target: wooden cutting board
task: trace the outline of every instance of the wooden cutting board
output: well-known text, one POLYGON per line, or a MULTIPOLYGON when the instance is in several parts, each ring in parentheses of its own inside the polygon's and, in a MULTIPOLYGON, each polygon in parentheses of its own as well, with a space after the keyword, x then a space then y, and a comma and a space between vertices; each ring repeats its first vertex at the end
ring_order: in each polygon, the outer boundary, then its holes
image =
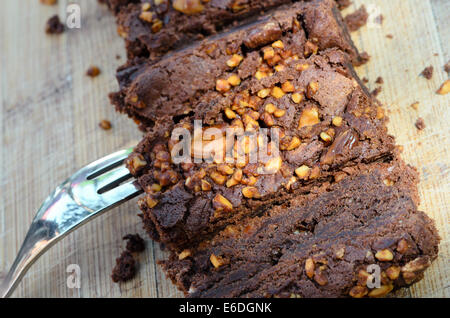
MULTIPOLYGON (((36 0, 31 1, 3 0, 0 15, 0 144, 0 273, 7 271, 13 261, 37 208, 54 187, 79 168, 100 157, 133 144, 142 136, 130 119, 116 113, 109 103, 107 93, 117 89, 114 73, 116 68, 125 61, 123 42, 117 35, 114 19, 104 7, 91 0, 70 1, 81 4, 82 29, 69 31, 62 35, 48 36, 43 32, 46 19, 56 13, 64 17, 67 0, 59 0, 59 6, 43 6, 36 0), (98 65, 103 72, 98 78, 90 79, 84 74, 90 65, 98 65), (109 119, 114 127, 109 131, 103 131, 97 126, 101 119, 109 119)), ((361 51, 368 51, 372 57, 369 63, 357 69, 360 76, 369 78, 368 86, 372 89, 378 86, 374 83, 379 75, 385 80, 379 98, 385 104, 390 117, 389 130, 404 147, 404 159, 417 167, 421 174, 420 193, 422 201, 421 208, 435 219, 442 239, 439 256, 420 283, 396 294, 405 297, 450 297, 449 239, 450 145, 450 94, 442 97, 434 92, 449 77, 442 68, 450 58, 450 0, 354 0, 352 6, 343 12, 350 13, 364 3, 372 14, 368 25, 351 35, 361 51), (427 80, 419 75, 424 68, 432 64, 435 70, 432 80, 427 80), (421 116, 427 125, 423 131, 418 131, 413 124, 421 116), (378 24, 374 18, 380 14, 384 16, 383 25, 378 24), (410 105, 419 101, 418 109, 414 110, 410 105)), ((124 246, 122 235, 136 232, 146 237, 141 227, 135 200, 96 219, 67 237, 48 252, 32 267, 13 295, 19 297, 174 297, 182 296, 165 277, 154 261, 167 255, 157 245, 147 239, 147 251, 140 256, 140 269, 136 279, 121 285, 112 283, 109 275, 117 257, 124 246), (81 289, 69 289, 66 283, 68 275, 65 270, 69 264, 79 264, 81 271, 81 289)))

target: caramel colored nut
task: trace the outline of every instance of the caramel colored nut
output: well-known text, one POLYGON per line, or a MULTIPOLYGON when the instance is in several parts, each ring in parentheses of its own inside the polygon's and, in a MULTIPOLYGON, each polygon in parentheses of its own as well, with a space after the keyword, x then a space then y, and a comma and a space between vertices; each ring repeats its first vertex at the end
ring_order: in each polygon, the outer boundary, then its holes
POLYGON ((441 95, 445 95, 449 93, 450 91, 450 80, 446 80, 441 86, 438 90, 437 93, 441 95))
POLYGON ((178 256, 178 259, 181 260, 182 260, 190 256, 191 256, 191 251, 188 249, 183 250, 178 256))
POLYGON ((153 21, 153 13, 148 11, 144 11, 140 13, 139 18, 144 21, 150 23, 153 21))
POLYGON ((401 268, 404 277, 405 279, 405 274, 410 273, 419 273, 423 271, 431 265, 431 263, 428 257, 424 256, 425 257, 419 257, 409 262, 401 268))
POLYGON ((314 274, 315 266, 314 262, 312 258, 308 258, 305 263, 305 270, 306 274, 309 278, 313 278, 314 274))
POLYGON ((273 114, 275 117, 279 118, 285 115, 286 111, 286 110, 281 109, 277 109, 273 114))
POLYGON ((282 41, 280 40, 275 41, 273 44, 272 42, 272 47, 275 48, 284 49, 284 45, 282 41))
POLYGON ((295 67, 297 71, 303 71, 307 70, 310 66, 309 64, 297 64, 295 67))
POLYGON ((271 47, 269 47, 263 50, 264 56, 264 60, 268 60, 274 58, 275 56, 275 52, 273 48, 271 47))
POLYGON ((368 294, 369 297, 377 298, 379 297, 383 297, 387 295, 393 289, 393 285, 382 285, 381 287, 373 289, 368 294))
POLYGON ((396 280, 399 276, 401 268, 397 266, 391 266, 386 271, 386 275, 392 280, 396 280))
POLYGON ((355 286, 350 290, 349 295, 354 298, 361 298, 367 295, 368 294, 368 290, 366 287, 360 286, 355 286))
POLYGON ((218 256, 214 255, 216 254, 211 254, 210 259, 211 262, 215 268, 218 268, 224 265, 225 263, 224 259, 222 257, 218 256))
POLYGON ((301 143, 300 139, 298 137, 294 136, 289 143, 286 149, 286 150, 290 151, 295 149, 299 147, 301 143))
POLYGON ((294 170, 296 174, 300 179, 306 180, 308 179, 310 172, 310 168, 308 166, 304 165, 303 165, 294 170))
POLYGON ((290 190, 292 186, 296 181, 297 183, 297 178, 293 176, 289 179, 289 181, 285 184, 285 188, 288 190, 290 190))
POLYGON ((308 126, 312 126, 319 123, 320 122, 319 117, 318 109, 315 107, 314 107, 303 110, 300 116, 299 122, 298 129, 308 126))
POLYGON ((161 20, 157 19, 156 18, 152 25, 151 29, 152 33, 157 33, 161 30, 163 26, 163 22, 161 20))
POLYGON ((271 114, 270 114, 266 112, 264 112, 261 117, 261 120, 269 127, 273 126, 274 124, 274 120, 271 114))
POLYGON ((146 198, 146 203, 149 208, 154 208, 158 203, 159 202, 152 197, 153 196, 147 195, 146 198))
POLYGON ((152 193, 156 193, 161 191, 162 189, 161 185, 156 183, 153 183, 150 187, 150 192, 152 193))
POLYGON ((389 179, 384 179, 383 182, 386 186, 392 186, 394 185, 394 181, 393 181, 389 179))
POLYGON ((383 249, 385 250, 378 251, 375 255, 376 258, 381 261, 389 261, 393 260, 394 255, 393 254, 390 249, 383 249))
POLYGON ((284 96, 285 94, 285 92, 279 87, 276 86, 272 89, 271 94, 273 97, 278 99, 284 96))
POLYGON ((144 158, 141 154, 136 154, 127 160, 127 167, 130 171, 131 174, 136 174, 138 171, 140 169, 146 165, 147 163, 144 158))
POLYGON ((241 80, 239 76, 234 74, 230 76, 227 80, 229 84, 233 86, 237 86, 241 84, 241 80))
POLYGON ((337 127, 340 127, 341 126, 343 121, 342 117, 338 116, 334 117, 332 120, 332 124, 337 127))
POLYGON ((216 211, 228 211, 228 212, 233 210, 233 207, 230 201, 220 194, 218 194, 214 197, 213 202, 213 206, 216 211))
POLYGON ((277 109, 277 108, 274 104, 270 103, 268 103, 265 107, 265 111, 270 114, 273 114, 277 109))
POLYGON ((237 54, 233 54, 233 55, 227 62, 227 64, 228 66, 233 68, 237 66, 242 62, 243 58, 242 56, 237 54))
POLYGON ((144 11, 147 11, 151 9, 151 4, 147 2, 145 3, 143 3, 141 8, 143 12, 144 11))
POLYGON ((257 182, 257 178, 253 176, 250 176, 246 178, 242 178, 242 179, 241 183, 245 185, 252 186, 256 184, 257 182))
POLYGON ((297 93, 293 93, 291 97, 293 102, 297 104, 299 104, 303 99, 303 94, 297 93))
POLYGON ((345 247, 343 247, 339 248, 337 251, 336 249, 335 255, 336 259, 343 259, 343 258, 345 254, 345 247))
POLYGON ((290 81, 287 81, 282 84, 282 88, 283 92, 287 93, 294 92, 295 89, 293 85, 290 81))
POLYGON ((221 173, 225 175, 229 175, 233 174, 234 171, 233 168, 232 168, 226 164, 220 164, 217 168, 217 170, 221 173))
POLYGON ((216 82, 216 90, 222 93, 224 93, 230 90, 231 88, 231 87, 228 81, 223 79, 218 79, 216 82))
POLYGON ((320 138, 324 141, 326 142, 330 142, 332 141, 332 137, 330 135, 325 132, 321 132, 320 134, 320 138))
POLYGON ((227 118, 230 119, 235 119, 237 116, 235 112, 229 108, 225 108, 224 112, 227 118))
POLYGON ((266 89, 262 89, 258 91, 257 96, 261 98, 265 98, 270 95, 271 90, 268 88, 264 88, 266 89))
POLYGON ((307 97, 311 99, 317 92, 319 88, 319 83, 314 81, 313 81, 309 83, 307 87, 307 97))
POLYGON ((200 0, 174 0, 173 3, 173 8, 178 11, 189 15, 199 13, 203 11, 204 10, 204 6, 202 4, 200 0))
POLYGON ((204 191, 210 191, 212 187, 210 183, 209 182, 205 180, 201 180, 201 189, 204 191))
POLYGON ((317 179, 320 175, 320 170, 319 166, 314 166, 311 170, 311 172, 309 178, 312 179, 317 179))
POLYGON ((221 185, 225 184, 226 180, 226 176, 223 175, 217 172, 212 172, 210 176, 211 178, 216 184, 221 185))
POLYGON ((312 54, 316 54, 318 51, 318 46, 310 41, 305 42, 304 55, 307 57, 311 55, 312 54))
POLYGON ((256 187, 255 187, 247 186, 249 187, 244 187, 242 190, 244 197, 249 198, 251 199, 256 198, 256 199, 261 197, 261 196, 256 187))
POLYGON ((409 244, 408 243, 405 239, 402 239, 398 242, 397 247, 397 251, 402 254, 406 253, 407 252, 409 248, 409 244))
POLYGON ((280 64, 279 64, 274 67, 275 71, 280 72, 284 71, 286 67, 284 65, 280 64))
POLYGON ((282 163, 282 161, 281 157, 278 156, 278 157, 271 158, 266 162, 265 167, 265 171, 272 174, 278 172, 281 167, 282 163))
POLYGON ((326 276, 324 272, 321 270, 317 271, 316 271, 314 275, 314 279, 320 286, 324 286, 327 285, 328 281, 326 276))
POLYGON ((261 80, 261 79, 266 77, 269 75, 265 72, 259 71, 258 70, 255 74, 256 79, 261 80))

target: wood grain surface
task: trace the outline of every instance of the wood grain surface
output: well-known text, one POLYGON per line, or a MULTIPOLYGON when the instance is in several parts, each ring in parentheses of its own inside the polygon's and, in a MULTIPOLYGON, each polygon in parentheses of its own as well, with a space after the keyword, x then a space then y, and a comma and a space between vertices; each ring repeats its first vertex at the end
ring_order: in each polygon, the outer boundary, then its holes
MULTIPOLYGON (((114 19, 106 9, 92 0, 69 1, 80 4, 82 17, 81 29, 70 30, 61 35, 49 36, 44 33, 45 20, 55 13, 64 18, 68 1, 60 0, 58 6, 43 6, 36 0, 19 1, 15 0, 3 0, 0 15, 0 227, 0 276, 9 269, 37 209, 49 193, 77 169, 98 158, 137 142, 141 135, 132 121, 116 113, 109 103, 107 93, 116 89, 115 70, 126 59, 122 39, 117 36, 114 19), (90 65, 98 65, 103 72, 99 77, 91 79, 84 74, 90 65), (109 132, 98 128, 101 119, 111 120, 113 127, 109 132)), ((442 67, 450 60, 450 0, 354 0, 352 6, 344 11, 344 15, 365 4, 371 13, 369 24, 352 34, 357 47, 373 56, 369 63, 357 69, 360 76, 368 78, 370 89, 382 86, 379 99, 385 104, 390 118, 389 130, 404 147, 404 159, 418 168, 421 174, 420 193, 422 202, 420 208, 435 219, 442 239, 439 257, 425 274, 425 278, 413 287, 397 292, 395 296, 410 297, 450 297, 449 237, 450 179, 450 95, 441 96, 434 93, 448 77, 442 67), (424 67, 434 65, 434 74, 431 81, 419 76, 424 67), (424 118, 426 128, 420 132, 413 125, 418 117, 424 118), (377 23, 375 17, 383 14, 383 25, 377 23), (384 79, 384 85, 374 83, 379 75, 384 79), (419 101, 417 111, 409 105, 419 101)), ((146 238, 137 215, 138 209, 134 200, 96 219, 65 238, 40 258, 27 274, 13 296, 18 297, 177 297, 182 296, 165 277, 155 260, 163 258, 165 254, 158 245, 147 239, 147 250, 139 257, 140 269, 136 279, 121 285, 111 283, 110 274, 116 258, 124 247, 121 237, 129 233, 139 233, 146 238), (79 264, 81 271, 81 289, 68 289, 66 267, 71 264, 79 264)))

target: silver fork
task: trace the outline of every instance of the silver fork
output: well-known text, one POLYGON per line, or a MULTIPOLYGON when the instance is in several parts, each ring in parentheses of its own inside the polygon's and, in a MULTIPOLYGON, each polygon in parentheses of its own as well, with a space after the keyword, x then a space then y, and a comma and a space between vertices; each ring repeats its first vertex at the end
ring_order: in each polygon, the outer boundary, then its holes
POLYGON ((33 220, 25 239, 11 268, 0 287, 0 297, 8 297, 12 293, 26 272, 37 259, 54 244, 72 231, 95 217, 112 208, 136 196, 143 191, 133 182, 136 180, 129 180, 132 176, 124 165, 124 161, 132 151, 132 147, 109 155, 90 164, 81 169, 59 186, 55 190, 42 204, 33 220))

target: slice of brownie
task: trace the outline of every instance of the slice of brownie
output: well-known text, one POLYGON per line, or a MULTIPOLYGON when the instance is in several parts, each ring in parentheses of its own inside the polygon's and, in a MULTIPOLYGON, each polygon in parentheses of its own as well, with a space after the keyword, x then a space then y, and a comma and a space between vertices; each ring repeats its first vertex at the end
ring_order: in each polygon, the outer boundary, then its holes
POLYGON ((144 128, 153 125, 154 121, 164 115, 175 117, 184 116, 200 107, 204 109, 212 108, 218 99, 236 91, 250 88, 254 90, 277 82, 280 78, 288 76, 286 69, 287 65, 295 63, 330 48, 338 48, 347 53, 352 61, 358 60, 359 56, 350 39, 333 11, 332 2, 319 0, 309 3, 296 3, 285 9, 279 9, 252 24, 243 26, 228 33, 208 39, 182 51, 167 56, 157 63, 153 63, 144 58, 131 61, 119 69, 117 75, 120 86, 120 91, 111 95, 112 102, 118 110, 140 121, 144 128), (233 83, 223 83, 225 87, 218 87, 218 80, 227 80, 232 75, 240 77, 233 83))
MULTIPOLYGON (((178 49, 203 38, 223 31, 237 24, 241 24, 248 18, 253 19, 261 14, 261 12, 285 5, 285 8, 295 10, 296 2, 310 2, 310 0, 215 0, 204 2, 197 0, 176 0, 169 2, 160 0, 158 5, 153 2, 136 3, 132 1, 127 5, 121 7, 117 14, 118 33, 126 39, 126 45, 129 58, 142 57, 157 59, 171 50, 178 49)), ((315 1, 317 6, 328 6, 329 13, 339 24, 339 28, 347 28, 342 22, 340 14, 333 0, 315 1), (325 5, 319 2, 329 2, 325 5)), ((110 1, 110 7, 117 8, 117 0, 110 1)), ((321 19, 320 15, 314 17, 321 19)))
POLYGON ((393 138, 387 134, 384 115, 379 105, 371 99, 344 63, 346 55, 340 51, 332 49, 310 57, 295 59, 284 65, 284 70, 262 79, 252 76, 225 94, 216 91, 204 92, 198 104, 191 104, 193 113, 175 125, 167 118, 150 131, 128 159, 128 166, 148 195, 140 203, 146 229, 154 239, 179 249, 228 224, 249 215, 255 215, 267 208, 297 194, 306 192, 315 184, 340 177, 343 169, 357 164, 391 159, 394 149, 393 138), (189 135, 203 147, 202 153, 194 143, 189 158, 191 163, 173 163, 173 155, 178 153, 178 143, 184 143, 172 135, 181 128, 185 128, 189 135), (268 146, 280 152, 266 157, 260 156, 261 142, 266 137, 272 141, 268 146), (234 129, 240 138, 225 139, 226 129, 234 129), (206 128, 215 128, 219 135, 214 140, 206 134, 206 128), (195 119, 200 119, 203 124, 202 130, 194 130, 195 119), (277 128, 278 136, 273 137, 270 128, 277 128), (196 163, 193 159, 204 159, 196 163))
POLYGON ((163 267, 175 284, 187 295, 194 297, 308 297, 381 297, 393 290, 413 283, 421 279, 425 270, 437 256, 439 239, 432 221, 423 212, 417 211, 415 202, 417 198, 415 188, 416 178, 414 170, 400 162, 396 161, 390 163, 362 164, 347 171, 346 175, 337 182, 324 184, 307 194, 295 197, 281 205, 273 208, 264 215, 230 226, 211 239, 193 248, 172 255, 168 261, 162 262, 163 267), (376 288, 369 284, 377 281, 368 280, 369 272, 378 275, 380 285, 376 288))

